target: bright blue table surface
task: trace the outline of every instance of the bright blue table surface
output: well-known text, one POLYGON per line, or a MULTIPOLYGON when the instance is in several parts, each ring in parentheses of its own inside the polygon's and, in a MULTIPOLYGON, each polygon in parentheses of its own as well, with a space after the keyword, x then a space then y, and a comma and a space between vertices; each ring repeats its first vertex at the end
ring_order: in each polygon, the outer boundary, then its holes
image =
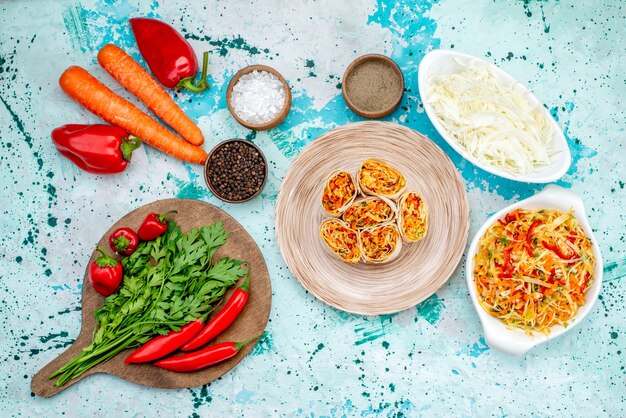
POLYGON ((0 248, 0 416, 186 416, 277 415, 300 416, 623 416, 626 409, 626 315, 625 182, 625 87, 626 3, 619 1, 472 1, 468 0, 414 1, 310 1, 152 2, 99 0, 95 1, 5 1, 0 4, 0 248), (462 270, 464 260, 446 285, 419 306, 393 315, 370 317, 347 314, 329 307, 306 292, 287 270, 276 246, 273 211, 280 182, 292 160, 305 145, 326 130, 360 119, 348 110, 341 97, 340 82, 344 69, 356 56, 372 52, 389 54, 404 71, 407 91, 399 108, 388 119, 427 134, 448 153, 464 178, 471 203, 471 237, 491 212, 540 191, 543 186, 506 181, 477 169, 454 152, 435 131, 423 111, 417 89, 417 67, 425 52, 439 48, 453 49, 487 58, 529 85, 549 109, 565 133, 574 158, 570 171, 557 183, 582 195, 605 260, 605 284, 594 310, 575 330, 516 359, 488 348, 469 298, 462 270), (95 375, 50 399, 34 398, 29 387, 33 374, 72 343, 80 327, 81 286, 85 265, 95 243, 116 219, 138 206, 168 196, 201 199, 227 210, 248 229, 266 256, 272 279, 273 305, 267 335, 235 370, 207 386, 181 390, 163 390, 141 387, 107 375, 95 375), (259 145, 268 157, 271 175, 261 197, 240 205, 221 204, 204 186, 201 167, 184 164, 145 146, 136 153, 131 168, 119 176, 101 177, 83 173, 56 152, 48 136, 53 128, 65 123, 93 123, 99 120, 67 98, 58 87, 57 78, 68 65, 82 65, 124 97, 131 97, 96 64, 96 53, 103 44, 114 42, 140 59, 127 20, 135 15, 157 17, 176 26, 198 51, 211 51, 210 90, 201 94, 180 93, 174 97, 205 133, 207 150, 221 140, 244 136, 259 145), (230 77, 243 66, 255 63, 269 64, 285 75, 293 89, 293 108, 284 124, 268 132, 254 133, 238 125, 226 110, 225 89, 230 77))

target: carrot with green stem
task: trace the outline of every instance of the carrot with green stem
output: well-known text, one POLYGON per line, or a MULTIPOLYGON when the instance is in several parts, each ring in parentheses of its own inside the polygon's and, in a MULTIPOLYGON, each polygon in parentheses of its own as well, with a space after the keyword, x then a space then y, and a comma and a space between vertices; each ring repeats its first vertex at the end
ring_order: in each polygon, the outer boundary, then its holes
POLYGON ((144 143, 152 146, 174 157, 191 163, 202 164, 206 161, 207 154, 202 148, 189 144, 156 121, 134 105, 115 93, 82 68, 77 66, 71 66, 60 76, 59 83, 64 92, 74 100, 93 113, 110 123, 126 130, 130 133, 142 139, 144 143))
POLYGON ((98 63, 115 79, 130 92, 140 99, 143 103, 161 119, 172 128, 184 139, 194 145, 202 145, 204 138, 202 133, 198 127, 173 100, 160 84, 138 63, 129 55, 116 45, 107 44, 98 52, 98 63))

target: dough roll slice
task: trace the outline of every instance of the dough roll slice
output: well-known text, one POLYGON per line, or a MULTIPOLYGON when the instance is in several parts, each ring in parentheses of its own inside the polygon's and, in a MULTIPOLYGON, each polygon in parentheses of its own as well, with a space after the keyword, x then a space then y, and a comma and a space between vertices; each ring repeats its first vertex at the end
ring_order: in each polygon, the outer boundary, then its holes
POLYGON ((356 263, 360 261, 361 257, 360 244, 358 232, 352 229, 344 222, 338 219, 325 219, 320 226, 320 235, 325 244, 336 256, 349 263, 356 263))
POLYGON ((329 176, 325 183, 322 195, 321 203, 324 210, 330 215, 337 216, 344 212, 354 201, 358 194, 358 186, 352 174, 346 171, 336 171, 329 176))
POLYGON ((416 242, 422 239, 426 236, 428 228, 428 218, 429 214, 427 205, 420 194, 416 192, 407 192, 402 195, 398 201, 398 227, 403 240, 408 243, 412 242, 416 242))
POLYGON ((400 253, 402 246, 402 240, 399 232, 395 224, 389 224, 360 231, 360 235, 362 259, 367 263, 379 264, 388 262, 396 258, 400 253))
POLYGON ((362 163, 357 174, 357 178, 360 189, 364 194, 380 196, 391 199, 395 199, 405 190, 407 182, 404 176, 396 169, 389 164, 385 162, 373 159, 368 159, 362 163))
POLYGON ((395 219, 397 211, 395 204, 391 201, 383 197, 373 196, 367 196, 355 200, 346 210, 342 215, 342 219, 348 224, 350 228, 357 230, 370 228, 390 223, 395 219))

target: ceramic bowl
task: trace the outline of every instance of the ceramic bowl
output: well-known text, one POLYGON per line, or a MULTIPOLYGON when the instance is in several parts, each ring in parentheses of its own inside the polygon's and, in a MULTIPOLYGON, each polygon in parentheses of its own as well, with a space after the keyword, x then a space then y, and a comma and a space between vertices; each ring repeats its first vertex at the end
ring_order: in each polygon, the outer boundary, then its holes
POLYGON ((350 109, 359 116, 372 119, 381 118, 390 114, 396 109, 401 101, 404 94, 404 77, 400 68, 391 58, 381 54, 366 54, 355 59, 348 67, 344 73, 342 80, 342 94, 345 102, 350 109), (392 69, 400 81, 401 85, 400 94, 397 95, 388 107, 383 108, 373 111, 360 108, 352 99, 347 90, 348 79, 353 72, 361 65, 369 62, 380 62, 392 69))
POLYGON ((251 130, 260 131, 268 130, 277 126, 284 121, 290 111, 292 100, 291 90, 288 84, 282 75, 276 70, 271 67, 263 65, 251 65, 240 70, 232 77, 228 85, 226 93, 226 100, 229 111, 239 124, 251 130), (254 71, 264 71, 272 74, 280 80, 285 90, 285 100, 281 112, 273 119, 267 122, 260 124, 256 124, 248 122, 238 116, 234 110, 231 103, 232 90, 241 77, 246 74, 253 72, 254 71))
POLYGON ((257 145, 247 140, 235 138, 221 142, 214 147, 208 155, 204 169, 204 177, 206 185, 217 198, 227 203, 242 203, 250 200, 259 195, 265 186, 268 175, 268 170, 267 161, 263 152, 257 145), (265 167, 263 175, 263 181, 260 187, 253 195, 241 200, 235 200, 229 199, 221 195, 215 188, 209 177, 209 166, 216 151, 226 144, 235 142, 239 142, 252 147, 258 151, 264 163, 265 167))
POLYGON ((419 91, 426 113, 440 135, 448 142, 450 146, 464 158, 485 171, 512 180, 530 183, 547 183, 555 181, 562 177, 570 167, 571 161, 571 156, 568 144, 561 129, 539 100, 521 83, 513 77, 495 65, 479 58, 470 55, 444 50, 436 50, 427 54, 419 64, 418 83, 419 91), (553 158, 551 164, 543 167, 537 171, 526 174, 514 174, 487 164, 482 163, 461 146, 453 136, 443 127, 429 102, 427 93, 430 79, 434 76, 449 74, 456 72, 461 68, 457 60, 464 61, 473 60, 484 66, 491 68, 492 72, 505 86, 510 86, 527 95, 528 100, 533 104, 538 106, 544 111, 548 121, 552 126, 553 130, 552 147, 557 151, 553 158))
POLYGON ((469 248, 466 265, 466 279, 472 301, 483 327, 486 342, 492 348, 513 355, 522 355, 534 347, 557 337, 573 329, 591 310, 598 297, 602 285, 603 269, 603 264, 599 247, 589 224, 582 199, 573 192, 555 185, 548 185, 539 193, 529 198, 511 205, 492 215, 477 232, 472 241, 469 248), (477 251, 479 241, 489 227, 499 219, 503 218, 507 213, 518 208, 533 209, 556 209, 563 212, 568 212, 573 208, 575 217, 587 236, 592 242, 592 250, 596 259, 595 278, 592 285, 586 293, 586 303, 579 308, 575 316, 570 319, 567 328, 559 325, 551 327, 549 335, 536 332, 529 336, 521 329, 506 326, 502 321, 490 315, 480 306, 473 278, 474 262, 474 257, 477 251))

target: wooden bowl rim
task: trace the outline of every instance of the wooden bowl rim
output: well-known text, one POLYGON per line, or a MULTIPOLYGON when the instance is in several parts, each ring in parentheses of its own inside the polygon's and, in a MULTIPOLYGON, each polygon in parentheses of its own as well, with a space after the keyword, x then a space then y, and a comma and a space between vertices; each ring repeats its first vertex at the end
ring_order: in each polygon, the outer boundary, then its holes
POLYGON ((237 138, 226 140, 219 143, 210 151, 206 160, 203 173, 206 185, 217 198, 227 203, 231 203, 233 204, 246 202, 258 196, 263 189, 266 183, 268 175, 268 169, 267 160, 262 150, 254 143, 248 140, 237 138), (215 190, 208 177, 209 162, 214 153, 222 146, 228 143, 233 143, 236 142, 241 142, 251 146, 258 151, 265 165, 263 181, 259 189, 254 194, 247 198, 242 200, 231 200, 222 196, 215 190))
POLYGON ((226 92, 226 100, 229 111, 239 124, 251 130, 262 131, 274 128, 284 121, 291 107, 292 98, 291 89, 283 76, 278 71, 271 67, 259 64, 255 64, 243 68, 233 75, 228 85, 226 92), (231 100, 232 91, 235 85, 243 75, 247 74, 256 70, 268 72, 279 78, 285 90, 285 101, 282 110, 274 119, 262 124, 255 124, 247 122, 238 116, 232 107, 231 100))
POLYGON ((355 113, 360 116, 372 119, 380 118, 391 114, 399 105, 404 95, 405 82, 403 74, 400 68, 395 61, 386 55, 373 53, 360 56, 350 63, 343 75, 342 80, 342 95, 349 108, 355 113), (379 61, 389 65, 399 75, 401 84, 401 93, 393 104, 388 108, 376 111, 367 111, 359 108, 353 103, 348 94, 346 88, 348 76, 360 65, 370 61, 379 61))

